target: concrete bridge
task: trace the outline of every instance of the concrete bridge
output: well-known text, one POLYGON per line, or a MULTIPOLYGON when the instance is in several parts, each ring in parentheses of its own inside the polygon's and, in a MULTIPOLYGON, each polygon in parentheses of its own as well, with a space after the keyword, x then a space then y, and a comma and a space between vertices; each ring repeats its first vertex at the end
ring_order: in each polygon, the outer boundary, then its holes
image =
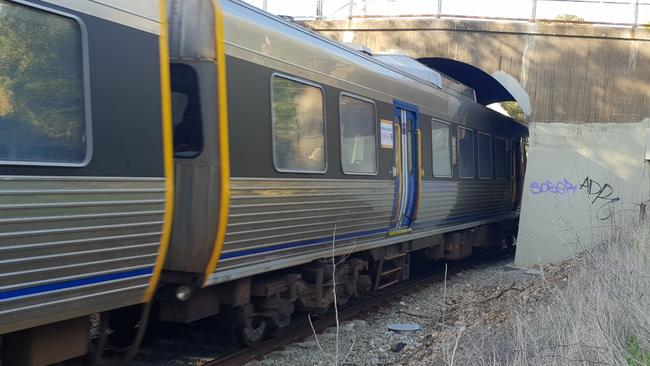
POLYGON ((305 25, 339 41, 363 44, 376 53, 398 51, 432 64, 442 72, 452 71, 456 79, 476 88, 480 98, 482 85, 473 84, 478 74, 472 71, 472 65, 497 79, 520 104, 526 114, 531 133, 516 264, 527 266, 538 263, 555 262, 610 238, 616 230, 627 230, 646 215, 650 195, 650 29, 611 28, 577 24, 478 21, 450 19, 416 19, 355 18, 348 20, 308 20, 305 25))
POLYGON ((529 121, 537 122, 603 123, 608 122, 627 123, 638 122, 650 116, 650 29, 615 28, 576 24, 477 21, 448 19, 416 19, 355 18, 348 20, 324 20, 306 21, 305 25, 335 40, 363 44, 378 53, 397 50, 416 58, 446 58, 470 64, 490 74, 503 83, 525 110, 530 102, 529 121))

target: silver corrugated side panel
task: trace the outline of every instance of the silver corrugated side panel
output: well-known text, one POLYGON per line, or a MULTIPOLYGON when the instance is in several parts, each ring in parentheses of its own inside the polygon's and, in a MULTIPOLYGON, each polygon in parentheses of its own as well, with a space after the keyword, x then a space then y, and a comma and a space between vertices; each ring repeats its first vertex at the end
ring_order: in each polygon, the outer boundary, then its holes
POLYGON ((18 177, 0 176, 0 334, 29 327, 141 302, 149 283, 159 250, 163 221, 165 197, 164 179, 159 178, 47 177, 18 177))

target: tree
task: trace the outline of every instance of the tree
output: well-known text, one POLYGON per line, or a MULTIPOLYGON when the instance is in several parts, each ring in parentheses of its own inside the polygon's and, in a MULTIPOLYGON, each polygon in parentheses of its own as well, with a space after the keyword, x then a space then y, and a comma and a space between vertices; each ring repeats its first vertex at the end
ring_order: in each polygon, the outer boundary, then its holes
POLYGON ((518 102, 512 101, 508 101, 506 102, 502 102, 501 105, 503 109, 505 109, 509 116, 513 119, 523 123, 526 123, 526 117, 518 102))

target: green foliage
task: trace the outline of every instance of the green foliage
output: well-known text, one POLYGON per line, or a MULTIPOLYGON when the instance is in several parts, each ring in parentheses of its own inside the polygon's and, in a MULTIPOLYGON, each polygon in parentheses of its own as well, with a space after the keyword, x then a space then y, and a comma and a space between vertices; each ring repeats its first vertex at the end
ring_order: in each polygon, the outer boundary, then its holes
POLYGON ((585 22, 584 18, 580 17, 576 15, 568 14, 560 14, 555 17, 554 20, 560 21, 571 22, 585 22))
POLYGON ((639 366, 641 365, 646 366, 650 366, 650 352, 642 350, 638 340, 636 337, 632 337, 628 342, 626 348, 626 360, 628 365, 633 366, 639 366))
POLYGON ((85 131, 84 116, 83 73, 80 29, 74 20, 42 12, 18 5, 12 5, 0 0, 0 130, 4 136, 0 137, 10 142, 28 142, 32 144, 52 144, 69 145, 74 148, 83 147, 85 131))
POLYGON ((520 122, 525 123, 526 121, 526 117, 518 102, 513 101, 509 101, 507 102, 502 102, 501 104, 502 108, 504 108, 510 117, 520 122))

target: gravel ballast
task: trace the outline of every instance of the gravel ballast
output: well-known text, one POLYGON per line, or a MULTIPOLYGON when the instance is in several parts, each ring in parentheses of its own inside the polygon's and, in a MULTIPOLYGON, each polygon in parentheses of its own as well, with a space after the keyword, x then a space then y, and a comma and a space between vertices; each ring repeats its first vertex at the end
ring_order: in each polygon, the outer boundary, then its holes
MULTIPOLYGON (((448 362, 454 351, 455 339, 470 327, 479 327, 485 332, 509 319, 509 302, 536 302, 544 298, 549 279, 562 282, 567 265, 547 267, 542 270, 522 270, 511 267, 512 257, 493 260, 449 277, 447 281, 433 284, 409 295, 404 296, 390 304, 353 320, 343 322, 339 329, 339 364, 360 365, 436 364, 448 362), (388 329, 388 324, 416 324, 421 328, 415 331, 395 332, 388 329)), ((248 363, 247 366, 292 365, 333 365, 336 353, 336 328, 332 327, 315 337, 311 337, 266 355, 263 359, 248 363)))

